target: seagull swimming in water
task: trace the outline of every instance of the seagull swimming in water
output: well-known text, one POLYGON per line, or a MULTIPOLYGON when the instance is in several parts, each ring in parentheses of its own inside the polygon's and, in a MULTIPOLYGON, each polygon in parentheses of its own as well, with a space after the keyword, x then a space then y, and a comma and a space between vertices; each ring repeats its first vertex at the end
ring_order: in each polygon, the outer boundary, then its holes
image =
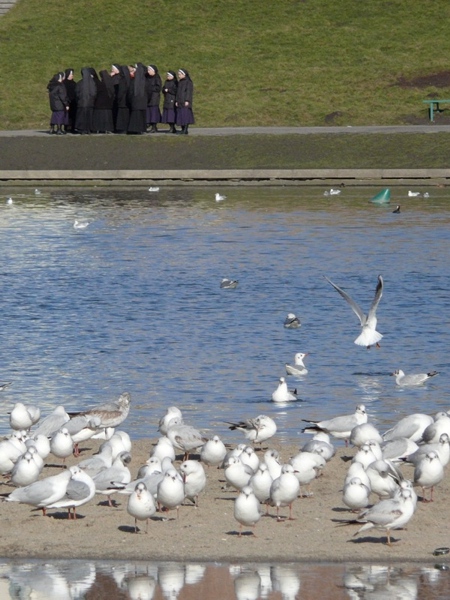
POLYGON ((414 192, 410 190, 408 192, 408 197, 417 197, 421 196, 421 193, 419 192, 414 192))
POLYGON ((399 214, 401 212, 401 208, 400 205, 397 205, 396 209, 393 212, 393 214, 399 214))
POLYGON ((379 343, 383 336, 378 332, 376 330, 377 322, 376 311, 382 296, 383 290, 383 279, 381 275, 379 275, 375 295, 367 315, 363 312, 359 306, 349 295, 327 278, 326 279, 350 305, 352 309, 358 317, 360 321, 362 329, 361 333, 354 342, 355 344, 369 348, 373 345, 379 347, 379 343))
POLYGON ((238 280, 231 280, 227 278, 223 278, 220 284, 220 288, 223 289, 234 289, 236 288, 238 284, 238 280))
POLYGON ((74 229, 83 229, 88 227, 89 226, 89 222, 85 221, 79 222, 81 221, 75 220, 74 225, 73 224, 74 229))
POLYGON ((417 386, 422 384, 430 378, 435 376, 439 373, 437 371, 433 371, 426 373, 420 373, 407 375, 401 370, 396 370, 390 375, 395 376, 396 380, 396 385, 404 387, 410 387, 417 386))
POLYGON ((276 390, 272 394, 272 401, 275 402, 281 402, 281 403, 293 401, 297 401, 298 399, 297 394, 297 390, 289 390, 286 382, 284 377, 280 377, 278 386, 276 390))
POLYGON ((285 328, 289 328, 293 329, 295 328, 299 328, 301 325, 300 319, 293 313, 288 313, 287 317, 285 318, 284 325, 285 328))
POLYGON ((221 193, 215 193, 215 198, 216 202, 219 202, 225 200, 227 197, 224 195, 219 194, 221 193))
POLYGON ((286 363, 285 366, 287 375, 296 375, 294 376, 302 375, 306 375, 308 372, 308 370, 304 364, 303 360, 307 355, 307 353, 296 353, 294 357, 294 366, 286 363))

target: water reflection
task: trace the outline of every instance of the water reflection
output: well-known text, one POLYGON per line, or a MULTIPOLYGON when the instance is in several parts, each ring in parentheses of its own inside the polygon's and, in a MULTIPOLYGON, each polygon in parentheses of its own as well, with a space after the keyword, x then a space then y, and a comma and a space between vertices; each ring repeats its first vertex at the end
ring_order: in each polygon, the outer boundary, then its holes
POLYGON ((4 600, 98 600, 102 599, 135 600, 202 600, 211 598, 225 600, 287 600, 324 598, 362 600, 403 600, 448 598, 450 587, 450 572, 447 565, 432 565, 422 566, 414 564, 374 565, 356 564, 351 565, 333 564, 274 564, 258 563, 235 565, 209 564, 155 563, 139 562, 133 563, 74 561, 49 561, 5 561, 0 564, 0 597, 4 600))

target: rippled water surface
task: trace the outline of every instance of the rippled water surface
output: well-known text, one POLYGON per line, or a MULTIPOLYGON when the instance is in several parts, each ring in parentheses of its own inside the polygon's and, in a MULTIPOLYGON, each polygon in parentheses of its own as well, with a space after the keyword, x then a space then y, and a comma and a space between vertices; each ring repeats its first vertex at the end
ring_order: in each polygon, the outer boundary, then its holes
POLYGON ((442 564, 431 565, 385 564, 270 564, 260 563, 232 565, 213 564, 93 562, 89 561, 55 561, 51 564, 38 560, 32 561, 0 561, 0 590, 2 599, 89 600, 199 600, 215 599, 228 600, 315 600, 319 598, 338 600, 367 600, 371 599, 396 600, 447 600, 450 587, 448 567, 442 564))
POLYGON ((378 190, 371 188, 344 188, 339 196, 324 197, 324 187, 221 188, 227 199, 217 204, 213 188, 164 188, 152 193, 145 189, 44 189, 36 196, 33 190, 0 190, 0 233, 3 253, 0 273, 2 318, 0 379, 13 382, 0 396, 2 407, 0 433, 8 432, 8 412, 17 401, 39 405, 44 415, 60 403, 70 410, 81 409, 116 398, 123 390, 131 393, 132 409, 124 427, 134 438, 157 436, 156 424, 168 405, 179 405, 187 421, 209 433, 215 431, 230 441, 240 440, 240 435, 229 432, 225 422, 265 413, 275 417, 281 438, 294 440, 302 428, 301 418, 320 419, 353 412, 356 403, 365 402, 371 419, 383 429, 399 417, 412 412, 432 412, 449 407, 450 197, 446 189, 429 188, 430 198, 407 198, 407 189, 393 188, 391 205, 378 206, 367 202, 378 190), (359 321, 348 305, 324 279, 327 275, 368 310, 379 274, 384 276, 385 290, 378 312, 378 330, 384 334, 380 349, 365 350, 352 343, 359 333, 359 321), (271 395, 295 352, 307 352, 308 376, 287 379, 304 401, 282 406, 271 403, 271 395), (438 369, 439 375, 419 389, 400 390, 389 374, 398 367, 408 373, 438 369), (300 330, 286 330, 282 325, 288 312, 295 312, 303 321, 300 330), (236 290, 218 289, 222 276, 240 280, 236 290), (74 219, 90 222, 86 229, 74 229, 74 219), (391 213, 401 203, 401 214, 391 213))

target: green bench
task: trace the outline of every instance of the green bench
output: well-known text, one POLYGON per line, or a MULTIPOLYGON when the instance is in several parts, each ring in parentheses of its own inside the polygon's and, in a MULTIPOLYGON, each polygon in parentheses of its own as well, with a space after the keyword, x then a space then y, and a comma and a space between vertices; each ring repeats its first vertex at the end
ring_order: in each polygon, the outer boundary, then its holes
POLYGON ((434 112, 443 112, 443 110, 445 110, 440 108, 440 104, 445 103, 450 103, 450 99, 432 99, 428 100, 423 100, 423 102, 428 104, 429 106, 428 110, 429 114, 429 118, 431 122, 434 122, 434 112))

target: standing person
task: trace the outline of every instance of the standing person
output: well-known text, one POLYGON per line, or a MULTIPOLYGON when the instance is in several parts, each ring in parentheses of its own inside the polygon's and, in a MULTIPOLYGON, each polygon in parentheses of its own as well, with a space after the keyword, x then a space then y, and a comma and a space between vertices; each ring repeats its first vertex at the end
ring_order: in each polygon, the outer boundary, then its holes
POLYGON ((178 81, 174 71, 167 71, 167 77, 162 90, 164 97, 162 118, 160 122, 169 124, 170 126, 169 133, 177 133, 175 126, 176 119, 175 102, 177 93, 178 81))
POLYGON ((131 81, 130 72, 127 66, 116 64, 112 65, 111 76, 113 81, 115 92, 113 107, 113 113, 114 131, 119 134, 127 132, 128 127, 130 110, 129 109, 128 94, 131 81))
POLYGON ((130 116, 127 132, 129 134, 143 134, 146 130, 146 115, 148 99, 148 96, 146 80, 146 67, 141 63, 137 63, 131 82, 129 90, 130 116))
POLYGON ((151 126, 150 133, 157 133, 157 125, 161 120, 161 114, 159 106, 161 93, 162 83, 157 67, 154 65, 149 65, 147 69, 147 85, 149 100, 148 98, 147 113, 147 124, 151 126))
POLYGON ((112 133, 114 128, 113 121, 114 86, 112 79, 107 70, 100 70, 100 79, 96 81, 97 93, 94 106, 93 119, 93 130, 98 133, 112 133))
POLYGON ((184 134, 188 134, 188 129, 189 125, 195 123, 192 107, 194 86, 187 70, 183 69, 178 69, 178 84, 176 100, 176 124, 183 128, 177 133, 184 134))
POLYGON ((67 113, 69 109, 69 101, 67 96, 66 89, 63 83, 65 76, 64 72, 59 72, 49 81, 47 88, 49 95, 50 108, 52 112, 50 123, 50 133, 61 135, 66 133, 63 130, 63 126, 66 122, 67 113))
POLYGON ((89 134, 93 129, 93 114, 96 95, 97 91, 92 68, 88 67, 81 68, 82 79, 77 83, 76 88, 77 101, 76 130, 83 134, 89 134))
POLYGON ((76 83, 74 79, 74 69, 70 68, 65 70, 65 75, 64 84, 68 98, 69 104, 69 109, 67 115, 67 122, 65 125, 65 131, 73 133, 75 132, 76 110, 77 103, 76 100, 76 83))

